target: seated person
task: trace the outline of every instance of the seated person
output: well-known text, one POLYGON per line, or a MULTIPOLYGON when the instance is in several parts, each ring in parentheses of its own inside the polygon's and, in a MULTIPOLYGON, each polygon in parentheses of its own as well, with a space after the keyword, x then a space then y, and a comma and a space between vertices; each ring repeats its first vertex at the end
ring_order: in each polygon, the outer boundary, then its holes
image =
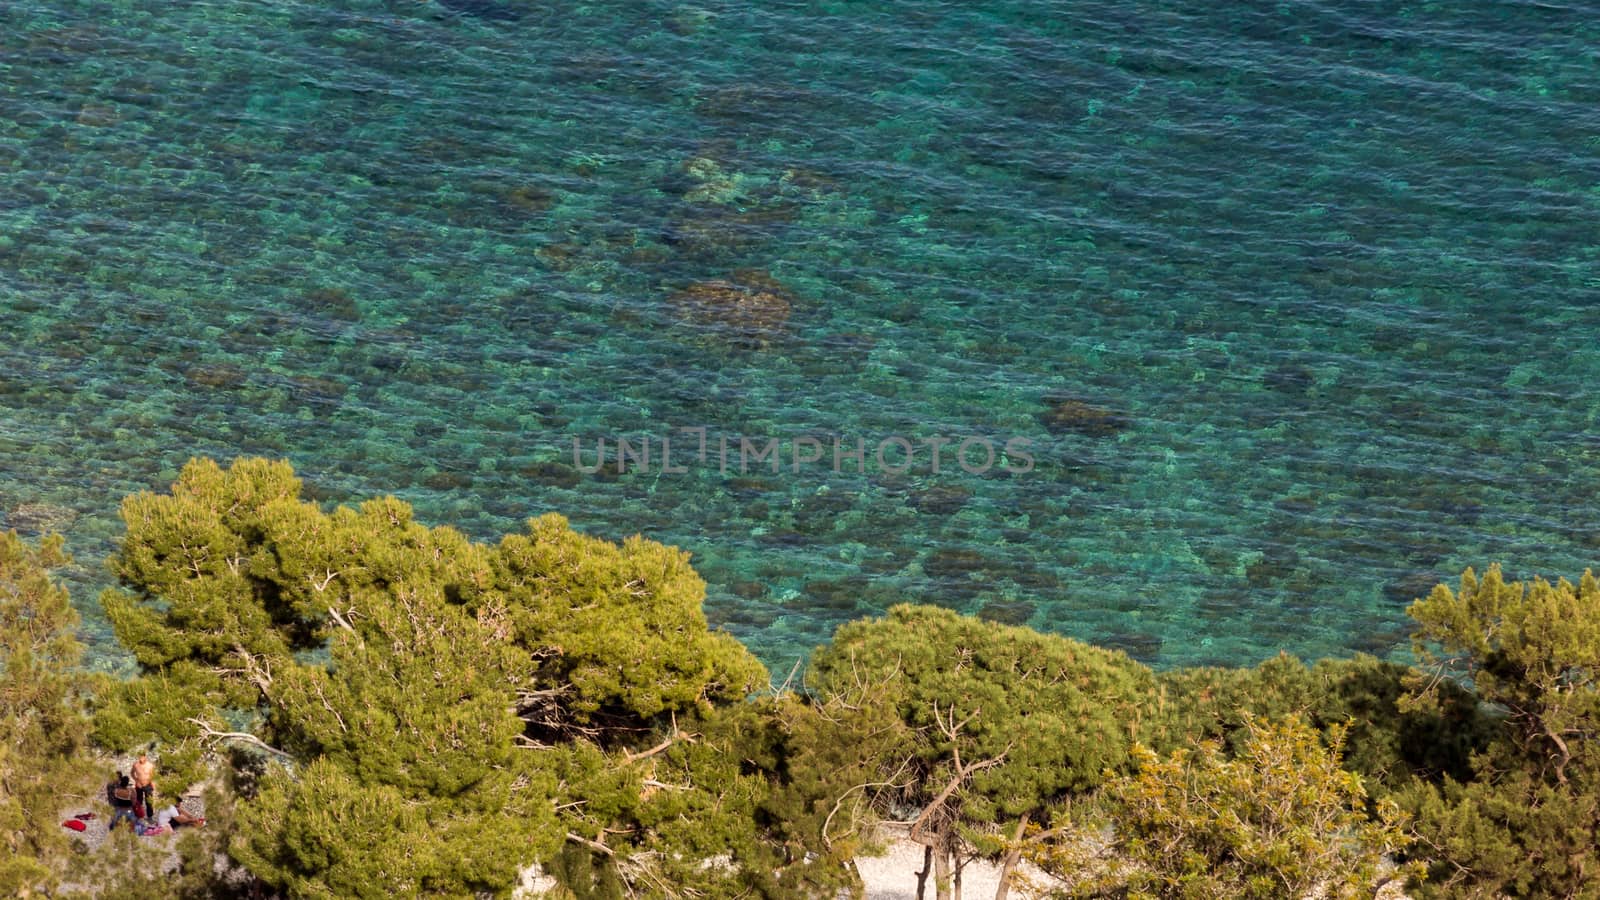
POLYGON ((168 827, 174 830, 178 827, 183 826, 199 827, 204 825, 206 820, 202 817, 191 816, 181 810, 175 805, 170 805, 156 812, 156 823, 161 826, 168 827))
POLYGON ((107 828, 113 830, 119 821, 127 820, 132 824, 136 819, 134 812, 134 788, 128 776, 119 771, 115 780, 107 784, 106 788, 108 801, 114 810, 114 815, 107 828))

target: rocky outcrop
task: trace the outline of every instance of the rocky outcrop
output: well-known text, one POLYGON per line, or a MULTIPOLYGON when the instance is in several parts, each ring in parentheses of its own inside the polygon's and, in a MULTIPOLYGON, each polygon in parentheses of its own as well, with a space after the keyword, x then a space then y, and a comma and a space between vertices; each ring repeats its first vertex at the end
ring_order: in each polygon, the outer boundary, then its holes
POLYGON ((1040 423, 1052 434, 1076 434, 1091 437, 1111 437, 1129 428, 1128 416, 1070 396, 1045 397, 1046 409, 1039 416, 1040 423))
POLYGON ((762 270, 741 270, 729 278, 695 282, 672 295, 669 300, 681 320, 694 327, 736 342, 763 345, 783 332, 793 308, 791 296, 781 283, 762 270))

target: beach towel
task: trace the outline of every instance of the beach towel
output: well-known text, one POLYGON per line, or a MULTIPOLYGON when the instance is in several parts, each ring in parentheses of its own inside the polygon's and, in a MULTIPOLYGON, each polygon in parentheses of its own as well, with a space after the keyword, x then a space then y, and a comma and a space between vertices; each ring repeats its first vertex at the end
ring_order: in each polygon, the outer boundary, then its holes
POLYGON ((83 821, 76 819, 69 819, 62 822, 63 827, 79 832, 86 831, 86 825, 83 821))

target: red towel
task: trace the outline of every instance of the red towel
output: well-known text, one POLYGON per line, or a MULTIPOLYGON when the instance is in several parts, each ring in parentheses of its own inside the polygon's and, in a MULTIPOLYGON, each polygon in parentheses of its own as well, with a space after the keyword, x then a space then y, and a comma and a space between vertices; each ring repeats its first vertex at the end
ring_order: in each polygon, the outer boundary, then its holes
POLYGON ((76 819, 68 819, 61 824, 65 827, 75 831, 82 832, 86 830, 86 826, 84 822, 76 819))

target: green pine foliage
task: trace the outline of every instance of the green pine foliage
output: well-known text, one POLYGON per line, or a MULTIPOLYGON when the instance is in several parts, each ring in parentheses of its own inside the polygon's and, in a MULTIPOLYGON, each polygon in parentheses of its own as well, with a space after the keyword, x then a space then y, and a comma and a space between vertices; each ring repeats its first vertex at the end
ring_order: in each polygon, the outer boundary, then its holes
MULTIPOLYGON (((822 886, 861 889, 853 858, 876 851, 879 821, 892 814, 891 795, 909 776, 909 749, 915 744, 915 735, 900 718, 880 716, 886 684, 866 684, 853 691, 826 696, 782 694, 771 700, 772 726, 754 733, 771 736, 744 751, 746 759, 766 772, 773 787, 760 811, 774 848, 793 873, 795 860, 812 859, 801 871, 807 872, 812 896, 837 896, 837 891, 822 891, 822 886)), ((791 893, 804 896, 798 885, 791 893)))
POLYGON ((0 896, 30 897, 50 892, 60 879, 70 846, 58 823, 65 797, 78 792, 84 784, 87 723, 84 709, 88 684, 76 668, 83 649, 73 633, 79 618, 69 605, 66 591, 51 581, 49 572, 68 563, 60 536, 47 537, 32 547, 13 531, 0 534, 0 896))
MULTIPOLYGON (((1156 900, 1272 900, 1310 896, 1345 898, 1372 896, 1387 857, 1409 844, 1403 813, 1390 800, 1376 803, 1376 816, 1367 815, 1368 798, 1359 777, 1340 767, 1343 729, 1333 729, 1331 746, 1324 746, 1320 732, 1293 716, 1278 723, 1262 723, 1246 716, 1237 755, 1227 754, 1216 741, 1203 741, 1194 749, 1177 749, 1164 759, 1141 745, 1134 750, 1139 771, 1110 777, 1094 815, 1087 816, 1089 837, 1077 829, 1034 858, 1050 869, 1082 859, 1075 851, 1097 834, 1109 834, 1112 860, 1089 891, 1156 900)), ((1386 882, 1418 873, 1409 870, 1380 876, 1386 882)))
POLYGON ((1413 699, 1422 709, 1437 706, 1440 692, 1453 683, 1469 683, 1495 719, 1492 740, 1471 758, 1471 778, 1415 787, 1403 798, 1416 810, 1423 841, 1419 854, 1432 863, 1439 896, 1544 898, 1600 897, 1600 746, 1600 581, 1587 571, 1576 586, 1567 581, 1507 581, 1495 565, 1480 579, 1471 568, 1463 574, 1457 592, 1441 584, 1409 610, 1418 623, 1417 652, 1433 676, 1413 699))
POLYGON ((1127 766, 1130 747, 1143 730, 1144 707, 1156 688, 1154 674, 1124 654, 1025 629, 982 621, 935 607, 899 605, 886 618, 848 623, 813 658, 807 685, 824 696, 859 694, 868 684, 880 684, 872 712, 879 721, 899 722, 910 738, 903 746, 905 772, 897 800, 917 812, 912 837, 934 848, 936 896, 948 897, 958 853, 964 846, 997 852, 1002 845, 995 835, 1012 833, 1020 822, 1038 818, 1059 798, 1095 788, 1107 772, 1127 766))
POLYGON ((530 521, 528 534, 505 536, 491 555, 492 590, 474 595, 467 604, 503 637, 536 659, 538 683, 552 696, 542 706, 552 732, 597 725, 618 732, 676 714, 707 710, 714 704, 740 700, 768 681, 764 668, 729 634, 709 631, 702 608, 706 584, 690 566, 688 553, 635 536, 618 545, 574 532, 562 516, 551 514, 530 521))
POLYGON ((515 745, 523 723, 514 715, 516 677, 527 665, 459 607, 403 591, 389 603, 368 606, 352 631, 334 636, 329 666, 303 665, 277 674, 268 693, 277 733, 294 763, 270 767, 255 801, 247 805, 233 854, 253 872, 297 896, 372 897, 391 895, 470 896, 479 891, 496 892, 515 882, 519 866, 554 848, 558 837, 549 799, 554 784, 533 755, 515 745))
POLYGON ((1318 883, 1337 891, 1369 882, 1378 854, 1400 852, 1432 868, 1423 896, 1600 897, 1600 760, 1592 742, 1600 730, 1600 581, 1508 583, 1496 567, 1414 604, 1420 669, 1364 657, 1307 664, 1283 655, 1250 669, 1195 668, 1157 675, 1120 653, 929 607, 898 606, 882 618, 846 624, 814 657, 800 693, 768 690, 766 670, 733 639, 706 626, 703 583, 682 551, 637 537, 616 544, 580 534, 551 514, 490 545, 420 522, 394 497, 328 510, 308 500, 286 462, 193 460, 168 492, 135 494, 122 504, 127 535, 112 565, 122 584, 101 600, 140 674, 123 682, 79 673, 74 614, 47 571, 65 561, 58 538, 33 546, 0 534, 0 890, 23 896, 60 888, 126 896, 234 896, 262 886, 285 897, 506 896, 534 862, 570 897, 800 898, 862 894, 853 858, 872 849, 880 819, 904 820, 931 851, 936 896, 949 897, 964 860, 1101 856, 1122 891, 1145 896, 1268 896, 1318 883), (154 878, 134 842, 60 881, 67 840, 55 823, 61 795, 86 796, 108 757, 153 749, 160 797, 207 784, 213 826, 181 838, 178 872, 154 878), (1122 810, 1107 845, 1053 821, 1098 802, 1122 810), (1420 842, 1405 849, 1391 799, 1413 813, 1420 842))
POLYGON ((232 856, 263 881, 293 897, 502 895, 534 861, 568 872, 597 872, 593 884, 621 883, 636 897, 686 886, 716 896, 819 858, 808 852, 779 859, 756 813, 773 788, 774 773, 744 766, 732 748, 777 723, 772 716, 732 727, 766 672, 737 642, 708 628, 701 608, 705 586, 681 551, 636 537, 619 545, 574 533, 560 516, 545 516, 493 546, 478 545, 452 529, 423 527, 405 504, 390 497, 326 511, 300 497, 300 484, 286 463, 242 459, 227 468, 200 459, 186 466, 169 494, 140 494, 123 504, 128 536, 114 565, 125 587, 102 598, 120 639, 135 652, 143 674, 112 689, 96 717, 97 737, 114 749, 158 743, 163 774, 180 781, 201 775, 199 750, 228 748, 245 767, 262 770, 230 843, 232 856), (577 866, 573 847, 598 858, 577 866), (700 866, 704 858, 726 858, 726 866, 700 866))
POLYGON ((628 791, 585 790, 577 793, 587 801, 571 810, 573 832, 586 836, 585 846, 606 845, 606 860, 636 897, 670 897, 691 888, 705 898, 755 897, 790 900, 858 893, 862 887, 852 859, 870 845, 875 817, 857 803, 865 800, 863 779, 872 780, 884 750, 898 745, 893 730, 869 724, 861 712, 809 703, 793 695, 783 694, 717 708, 713 713, 678 722, 683 731, 665 749, 645 748, 610 769, 635 780, 628 791), (602 819, 597 802, 614 798, 602 819))
POLYGON ((1198 667, 1161 672, 1158 725, 1152 732, 1151 747, 1162 753, 1203 740, 1219 740, 1229 752, 1238 752, 1249 733, 1248 719, 1280 719, 1295 714, 1330 738, 1336 728, 1343 732, 1344 767, 1363 776, 1369 789, 1381 795, 1409 784, 1414 778, 1466 777, 1470 755, 1488 739, 1489 724, 1471 693, 1453 682, 1438 685, 1438 703, 1424 708, 1403 701, 1418 684, 1418 673, 1411 667, 1363 655, 1350 659, 1319 660, 1311 666, 1283 653, 1249 669, 1198 667))

